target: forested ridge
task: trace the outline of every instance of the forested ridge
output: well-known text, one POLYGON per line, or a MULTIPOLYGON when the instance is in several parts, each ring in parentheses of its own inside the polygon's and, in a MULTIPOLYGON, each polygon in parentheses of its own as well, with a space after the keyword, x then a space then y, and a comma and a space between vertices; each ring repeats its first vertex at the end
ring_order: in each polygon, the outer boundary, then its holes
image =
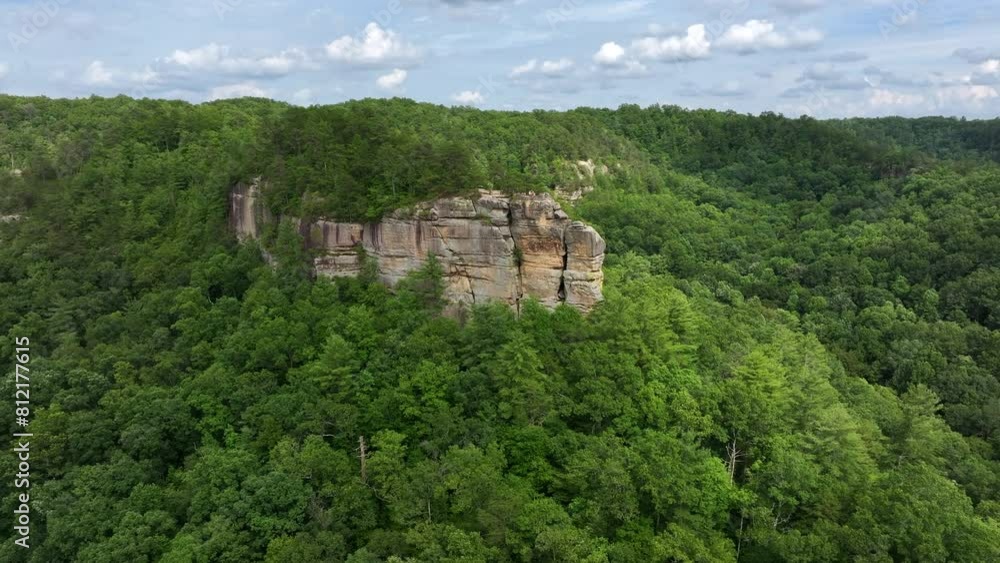
MULTIPOLYGON (((365 100, 307 109, 255 98, 200 104, 123 98, 67 100, 0 96, 0 277, 1 391, 12 411, 14 338, 31 337, 32 549, 14 546, 11 526, 3 527, 0 561, 63 562, 549 561, 553 562, 998 561, 1000 553, 1000 122, 936 118, 826 121, 653 106, 516 113, 441 107, 404 100, 365 100), (266 243, 278 266, 267 265, 255 243, 239 244, 226 226, 230 186, 266 177, 265 203, 274 213, 367 220, 429 198, 487 188, 511 192, 594 186, 569 212, 595 226, 608 242, 606 301, 587 317, 570 308, 479 306, 458 319, 443 315, 441 276, 432 265, 391 290, 366 273, 357 279, 311 279, 298 235, 286 228, 266 243), (594 179, 578 172, 581 159, 599 165, 594 179)), ((0 495, 5 515, 17 507, 16 458, 0 455, 0 495)))

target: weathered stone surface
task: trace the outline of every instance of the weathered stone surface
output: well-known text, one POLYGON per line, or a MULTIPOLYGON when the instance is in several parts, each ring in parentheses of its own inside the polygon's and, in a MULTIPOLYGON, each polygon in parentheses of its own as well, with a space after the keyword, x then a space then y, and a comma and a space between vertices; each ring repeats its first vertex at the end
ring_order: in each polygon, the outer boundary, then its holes
POLYGON ((554 307, 565 300, 563 281, 566 259, 566 246, 563 238, 565 229, 570 222, 568 216, 548 194, 538 195, 529 194, 515 196, 510 206, 511 225, 510 229, 521 259, 522 293, 535 297, 546 306, 554 307))
MULTIPOLYGON (((477 196, 438 199, 406 210, 398 210, 379 222, 365 224, 318 220, 299 226, 309 248, 316 251, 315 268, 317 275, 332 277, 356 277, 362 269, 361 252, 375 260, 381 281, 391 286, 425 264, 429 255, 436 256, 444 271, 447 298, 456 307, 497 300, 518 308, 523 299, 533 297, 550 308, 565 302, 585 312, 602 300, 604 241, 594 229, 582 223, 572 221, 549 194, 519 194, 512 198, 499 192, 480 191, 477 196)), ((234 187, 231 205, 231 225, 241 240, 258 236, 262 226, 273 219, 262 210, 257 196, 258 185, 234 187)))
POLYGON ((567 228, 564 234, 564 238, 567 248, 567 262, 564 274, 564 280, 566 296, 566 303, 584 309, 603 299, 601 292, 604 280, 603 263, 607 244, 592 227, 581 222, 573 222, 567 228))
POLYGON ((257 238, 260 234, 263 226, 273 219, 258 197, 260 180, 258 179, 250 184, 240 183, 233 187, 230 194, 230 210, 229 219, 231 228, 241 241, 257 238))

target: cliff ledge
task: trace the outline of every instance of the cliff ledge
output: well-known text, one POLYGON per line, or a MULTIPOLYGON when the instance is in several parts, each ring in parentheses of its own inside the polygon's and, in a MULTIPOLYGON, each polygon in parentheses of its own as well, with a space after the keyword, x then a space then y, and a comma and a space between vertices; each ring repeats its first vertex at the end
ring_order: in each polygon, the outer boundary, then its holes
MULTIPOLYGON (((518 309, 523 299, 533 297, 550 308, 564 302, 586 313, 602 300, 603 266, 606 245, 601 236, 590 226, 570 219, 551 195, 530 193, 509 196, 500 192, 480 190, 477 196, 445 198, 423 203, 412 209, 398 210, 376 223, 349 223, 319 219, 306 222, 295 220, 308 248, 315 250, 314 266, 316 274, 331 277, 357 276, 361 270, 362 253, 375 260, 380 280, 391 286, 425 263, 429 254, 436 256, 444 270, 447 299, 456 307, 501 300, 518 309)), ((259 183, 235 185, 230 196, 230 225, 241 240, 259 238, 263 226, 276 220, 264 208, 258 195, 259 183)))

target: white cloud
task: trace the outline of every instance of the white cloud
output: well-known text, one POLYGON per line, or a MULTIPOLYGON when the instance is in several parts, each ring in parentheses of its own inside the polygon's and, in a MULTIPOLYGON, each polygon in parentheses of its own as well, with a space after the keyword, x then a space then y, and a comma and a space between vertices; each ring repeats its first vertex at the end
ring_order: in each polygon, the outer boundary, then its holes
POLYGON ((232 56, 228 46, 211 43, 204 46, 189 50, 175 50, 172 55, 166 58, 166 62, 187 70, 262 77, 269 76, 274 77, 286 75, 297 69, 309 66, 308 54, 299 49, 288 49, 277 54, 260 57, 244 57, 232 56))
POLYGON ((527 62, 521 65, 519 65, 513 68, 510 74, 511 77, 516 77, 521 75, 528 74, 533 72, 537 70, 538 63, 537 59, 532 59, 527 62))
POLYGON ((485 98, 480 91, 470 91, 466 90, 452 96, 452 99, 462 105, 479 105, 485 102, 485 98))
POLYGON ((211 100, 246 97, 269 97, 269 92, 259 87, 253 82, 244 82, 216 87, 211 89, 209 93, 208 99, 211 100))
POLYGON ((711 51, 711 42, 708 37, 705 25, 697 24, 687 28, 685 35, 677 35, 663 38, 655 37, 646 37, 632 42, 632 51, 641 59, 668 61, 675 61, 707 58, 711 51))
POLYGON ((1000 73, 1000 59, 991 59, 985 61, 978 66, 979 71, 984 74, 996 74, 1000 73))
POLYGON ((8 75, 9 71, 9 66, 5 63, 0 63, 0 80, 2 80, 8 75))
POLYGON ((406 81, 408 74, 406 70, 400 69, 397 68, 387 74, 378 77, 376 83, 378 87, 387 90, 393 90, 398 88, 406 81))
POLYGON ((625 56, 626 52, 623 47, 614 42, 607 42, 602 45, 597 53, 593 56, 593 60, 600 65, 609 66, 615 66, 621 64, 625 61, 625 56))
POLYGON ((540 70, 543 74, 550 75, 558 75, 572 68, 574 65, 573 61, 567 58, 561 58, 561 59, 549 61, 544 61, 541 65, 540 70))
POLYGON ((634 58, 629 56, 625 48, 614 42, 608 42, 603 44, 599 50, 593 57, 594 61, 605 75, 610 76, 624 78, 645 76, 647 72, 647 67, 634 58))
POLYGON ((392 61, 402 61, 415 59, 419 54, 417 48, 406 42, 393 31, 381 28, 377 23, 373 22, 367 25, 361 38, 357 38, 345 35, 327 44, 325 49, 328 57, 333 60, 350 64, 374 65, 383 64, 392 61))
POLYGON ((83 78, 84 82, 89 85, 107 85, 112 83, 113 79, 113 72, 105 67, 104 63, 99 60, 94 60, 87 68, 84 73, 83 78))
POLYGON ((794 30, 784 33, 776 31, 774 24, 766 20, 750 20, 743 24, 735 24, 729 27, 716 43, 719 47, 731 49, 741 53, 749 53, 765 49, 778 49, 810 47, 821 42, 824 36, 821 32, 815 29, 794 30))
POLYGON ((165 59, 169 62, 180 66, 202 70, 210 70, 216 66, 226 55, 228 47, 218 45, 213 43, 201 47, 189 50, 175 50, 173 54, 165 59))
POLYGON ((512 69, 510 76, 514 78, 525 75, 534 74, 540 74, 548 76, 561 76, 574 67, 574 62, 570 59, 566 58, 562 58, 557 60, 549 60, 540 62, 536 59, 532 59, 527 62, 512 69))
POLYGON ((963 85, 951 86, 939 89, 936 95, 939 104, 943 105, 953 103, 957 103, 975 107, 981 107, 984 103, 1000 98, 1000 94, 993 86, 983 85, 967 84, 963 85))

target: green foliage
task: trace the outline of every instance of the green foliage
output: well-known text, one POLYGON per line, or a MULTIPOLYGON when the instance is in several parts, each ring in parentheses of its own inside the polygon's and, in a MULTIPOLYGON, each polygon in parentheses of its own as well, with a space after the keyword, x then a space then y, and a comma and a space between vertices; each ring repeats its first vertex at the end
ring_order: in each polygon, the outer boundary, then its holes
MULTIPOLYGON (((496 561, 1000 561, 1000 301, 1000 209, 994 123, 930 119, 830 122, 657 107, 514 113, 451 109, 401 100, 367 100, 309 110, 251 98, 200 105, 123 98, 68 101, 0 96, 0 164, 13 155, 23 177, 0 171, 0 213, 26 216, 0 226, 0 357, 11 358, 15 335, 32 339, 32 497, 35 509, 30 553, 13 546, 8 529, 0 546, 2 561, 347 561, 351 562, 496 561), (264 175, 266 202, 276 214, 371 218, 420 200, 482 187, 514 190, 590 187, 572 163, 589 159, 608 167, 572 214, 597 226, 609 242, 605 302, 587 317, 568 307, 480 305, 447 317, 442 266, 434 258, 391 290, 378 283, 370 261, 359 279, 312 280, 301 235, 287 219, 270 235, 267 256, 226 232, 227 193, 233 183, 264 175)), ((0 496, 11 511, 17 492, 4 480, 0 496)), ((0 393, 13 397, 13 377, 0 381, 0 393)), ((0 470, 12 476, 14 460, 6 456, 0 470)))

